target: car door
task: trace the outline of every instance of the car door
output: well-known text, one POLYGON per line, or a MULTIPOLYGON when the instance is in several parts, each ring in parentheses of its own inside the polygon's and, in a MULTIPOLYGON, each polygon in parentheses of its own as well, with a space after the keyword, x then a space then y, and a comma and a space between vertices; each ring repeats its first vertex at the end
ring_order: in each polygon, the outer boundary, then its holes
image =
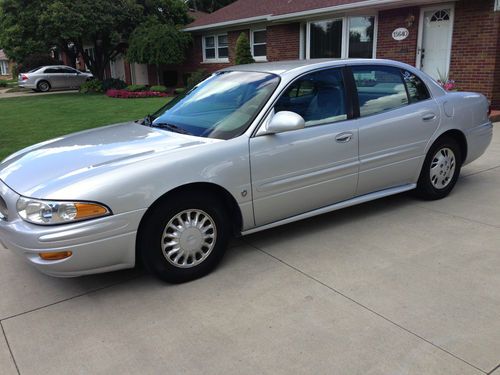
POLYGON ((56 67, 50 67, 45 69, 41 78, 41 80, 45 80, 49 82, 51 87, 52 88, 56 88, 60 87, 60 76, 59 71, 60 69, 56 67))
POLYGON ((421 165, 425 156, 426 146, 439 124, 440 114, 438 105, 431 97, 428 90, 422 80, 415 74, 400 68, 380 65, 363 65, 351 67, 353 73, 359 107, 359 117, 356 121, 359 132, 359 157, 360 161, 358 186, 356 196, 392 187, 413 183, 418 179, 421 165))
POLYGON ((346 92, 342 69, 329 69, 310 73, 299 78, 286 88, 268 116, 268 120, 275 113, 282 111, 291 111, 303 116, 306 126, 302 129, 275 134, 261 135, 253 137, 249 140, 253 200, 256 225, 262 225, 320 208, 353 197, 356 188, 358 169, 358 131, 352 119, 352 102, 346 92))
POLYGON ((62 74, 61 79, 61 87, 64 88, 68 88, 75 87, 79 86, 77 81, 78 77, 76 70, 73 69, 68 67, 66 67, 61 69, 62 74))

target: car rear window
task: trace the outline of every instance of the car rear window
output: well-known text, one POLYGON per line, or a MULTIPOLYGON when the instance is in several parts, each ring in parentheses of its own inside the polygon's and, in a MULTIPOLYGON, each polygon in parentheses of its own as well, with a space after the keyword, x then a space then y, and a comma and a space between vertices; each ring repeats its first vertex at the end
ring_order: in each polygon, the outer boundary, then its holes
POLYGON ((353 66, 352 69, 357 90, 361 117, 377 114, 405 106, 409 104, 408 96, 402 76, 398 68, 382 66, 353 66))

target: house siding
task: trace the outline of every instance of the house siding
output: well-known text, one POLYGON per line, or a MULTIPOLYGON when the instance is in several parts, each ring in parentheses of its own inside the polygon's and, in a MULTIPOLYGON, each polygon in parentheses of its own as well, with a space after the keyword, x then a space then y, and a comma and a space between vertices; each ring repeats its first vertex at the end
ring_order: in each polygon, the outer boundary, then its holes
POLYGON ((485 94, 492 102, 495 107, 500 108, 500 12, 493 12, 494 0, 475 0, 473 1, 461 1, 456 4, 450 71, 450 78, 456 81, 459 89, 463 91, 476 91, 485 94))
POLYGON ((376 56, 377 58, 397 60, 411 65, 415 65, 418 39, 418 30, 420 9, 417 7, 402 8, 379 12, 378 23, 378 28, 377 51, 376 56), (405 39, 401 41, 395 41, 392 37, 392 31, 403 26, 408 28, 409 32, 409 36, 405 39), (412 26, 405 25, 405 20, 409 15, 413 15, 415 19, 412 26))
POLYGON ((292 60, 300 59, 300 23, 291 23, 289 24, 285 24, 267 27, 267 61, 292 60))

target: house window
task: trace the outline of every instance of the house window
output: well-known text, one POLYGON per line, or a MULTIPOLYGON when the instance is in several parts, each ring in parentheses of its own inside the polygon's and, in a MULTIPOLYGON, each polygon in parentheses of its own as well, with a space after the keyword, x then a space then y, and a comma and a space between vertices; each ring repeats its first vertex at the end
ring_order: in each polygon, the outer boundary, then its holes
POLYGON ((318 21, 312 21, 307 24, 306 37, 306 58, 375 58, 376 16, 353 16, 334 19, 318 21))
POLYGON ((262 61, 266 60, 267 52, 267 32, 264 28, 263 30, 254 30, 251 34, 252 54, 256 61, 262 61))
POLYGON ((342 58, 342 41, 343 19, 334 19, 336 20, 331 20, 315 22, 310 22, 310 58, 342 58))
POLYGON ((371 16, 367 17, 349 17, 349 37, 348 58, 373 58, 375 17, 371 16))
POLYGON ((229 49, 228 46, 228 34, 222 34, 218 35, 205 36, 203 39, 203 57, 204 61, 209 61, 228 62, 229 49))
POLYGON ((494 10, 496 11, 500 11, 500 0, 496 0, 495 2, 495 6, 494 10))
POLYGON ((0 61, 0 75, 7 75, 9 74, 8 69, 8 62, 4 60, 0 61))

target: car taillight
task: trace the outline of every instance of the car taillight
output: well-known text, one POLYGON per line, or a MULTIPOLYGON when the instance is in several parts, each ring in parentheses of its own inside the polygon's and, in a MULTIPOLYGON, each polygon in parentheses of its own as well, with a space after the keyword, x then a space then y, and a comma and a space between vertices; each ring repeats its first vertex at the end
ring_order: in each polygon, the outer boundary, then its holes
POLYGON ((28 80, 28 77, 25 75, 21 75, 21 80, 28 80))

